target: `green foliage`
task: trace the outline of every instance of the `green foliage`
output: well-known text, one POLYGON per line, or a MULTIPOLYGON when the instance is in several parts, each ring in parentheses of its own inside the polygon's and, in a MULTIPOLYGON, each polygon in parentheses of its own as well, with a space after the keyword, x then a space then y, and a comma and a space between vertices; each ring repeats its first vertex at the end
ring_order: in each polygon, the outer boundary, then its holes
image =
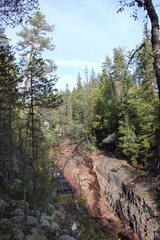
POLYGON ((134 107, 134 112, 136 111, 137 120, 136 122, 137 142, 139 146, 139 156, 140 162, 146 163, 144 162, 146 162, 150 159, 154 158, 155 154, 156 145, 157 145, 156 133, 158 130, 158 116, 157 112, 158 106, 158 100, 157 98, 157 102, 155 98, 155 102, 145 101, 144 99, 140 99, 136 102, 131 99, 130 98, 129 103, 132 104, 132 110, 134 107))
POLYGON ((55 73, 56 67, 53 61, 49 59, 44 59, 42 56, 42 51, 46 50, 53 50, 54 48, 50 38, 45 35, 48 33, 53 31, 53 27, 46 23, 45 17, 41 12, 37 12, 33 17, 29 19, 29 26, 23 26, 23 29, 17 35, 22 38, 19 44, 19 48, 22 58, 20 63, 21 65, 21 73, 25 81, 25 85, 24 89, 19 89, 23 97, 18 99, 21 104, 21 110, 19 109, 20 120, 19 129, 19 155, 23 162, 23 168, 24 196, 28 197, 29 200, 35 211, 37 206, 41 206, 47 199, 51 186, 50 166, 49 152, 52 141, 50 144, 51 134, 44 129, 50 126, 48 121, 47 121, 44 113, 46 109, 54 109, 61 102, 60 98, 56 93, 55 84, 57 80, 55 73), (28 174, 31 177, 28 184, 28 174), (30 58, 26 64, 26 57, 30 58), (28 168, 30 168, 30 175, 28 172, 28 168), (28 190, 28 186, 30 186, 30 190, 28 190))
POLYGON ((18 120, 17 115, 18 98, 19 98, 18 89, 18 85, 21 79, 19 78, 18 67, 16 63, 15 64, 15 59, 14 54, 11 47, 10 47, 7 42, 3 45, 0 45, 0 133, 1 131, 0 138, 0 172, 4 174, 4 175, 8 175, 8 180, 12 181, 13 175, 13 161, 16 142, 17 141, 16 136, 17 127, 14 123, 18 120))
POLYGON ((135 133, 135 129, 133 125, 131 125, 127 116, 127 113, 125 113, 124 119, 119 121, 119 147, 122 151, 125 156, 129 159, 131 160, 132 164, 136 166, 137 164, 137 160, 139 151, 139 147, 137 143, 137 137, 135 133))
MULTIPOLYGON (((136 5, 136 1, 126 2, 126 0, 120 0, 119 2, 121 6, 117 11, 117 13, 121 12, 125 10, 125 7, 133 7, 133 13, 131 15, 132 18, 133 16, 134 20, 138 20, 138 15, 136 5)), ((140 0, 139 3, 141 2, 140 0)))
POLYGON ((63 104, 58 109, 57 118, 58 116, 58 125, 59 133, 64 137, 68 137, 77 142, 85 138, 88 143, 92 141, 94 137, 94 130, 95 112, 94 114, 95 108, 96 100, 98 93, 98 85, 96 81, 96 76, 95 78, 93 70, 89 81, 88 77, 86 80, 83 87, 82 84, 80 74, 79 75, 77 81, 77 90, 75 87, 71 93, 67 87, 63 93, 62 91, 63 104))
POLYGON ((110 80, 105 76, 103 76, 102 82, 100 88, 100 94, 95 107, 97 121, 99 119, 103 126, 103 131, 105 128, 108 133, 113 132, 114 132, 117 127, 118 119, 117 120, 118 110, 118 99, 115 93, 112 95, 111 91, 110 80))
POLYGON ((92 219, 90 215, 80 206, 78 213, 77 220, 79 224, 79 228, 80 236, 82 239, 90 240, 92 239, 97 240, 101 239, 108 240, 110 239, 108 235, 107 237, 99 228, 101 227, 96 223, 95 223, 94 219, 92 219))
POLYGON ((35 48, 37 52, 41 52, 47 49, 48 50, 54 50, 54 46, 51 41, 51 38, 47 37, 46 38, 46 34, 53 31, 54 30, 54 26, 51 26, 46 22, 45 15, 39 11, 35 13, 33 17, 29 19, 29 27, 25 26, 22 27, 22 29, 17 35, 23 39, 18 43, 18 47, 20 51, 28 50, 28 46, 30 49, 33 43, 34 50, 35 48))
POLYGON ((58 202, 68 204, 72 202, 73 200, 72 199, 72 195, 70 194, 59 194, 58 196, 54 196, 53 199, 54 202, 58 202))
MULTIPOLYGON (((0 171, 6 176, 7 180, 13 181, 13 185, 10 189, 14 197, 13 189, 15 188, 15 192, 22 196, 25 192, 24 188, 26 187, 26 195, 29 202, 34 208, 33 195, 33 189, 36 190, 36 194, 37 206, 41 206, 46 200, 49 194, 50 188, 54 181, 51 176, 51 166, 54 158, 49 157, 50 150, 61 141, 65 138, 71 138, 75 143, 79 143, 83 139, 85 139, 85 148, 94 149, 95 143, 102 144, 102 140, 109 134, 114 132, 118 133, 118 149, 134 166, 144 165, 154 161, 158 147, 158 134, 159 129, 158 112, 158 101, 156 81, 153 65, 153 54, 147 26, 145 26, 144 31, 143 47, 138 50, 134 55, 132 72, 130 72, 123 49, 121 47, 113 49, 113 60, 107 56, 102 64, 102 72, 96 76, 93 68, 90 77, 86 66, 84 80, 78 72, 77 83, 77 87, 70 91, 68 85, 65 90, 60 93, 56 90, 55 86, 57 79, 55 73, 56 67, 53 61, 41 57, 44 50, 53 50, 54 48, 50 38, 46 35, 52 31, 54 27, 47 24, 45 17, 42 13, 38 12, 30 19, 28 26, 24 26, 18 35, 21 39, 18 46, 22 57, 18 67, 15 63, 14 55, 6 40, 4 41, 4 34, 3 29, 0 34, 1 39, 0 46, 0 129, 1 133, 0 138, 0 171), (21 163, 17 172, 14 169, 15 159, 21 163), (22 79, 26 81, 26 88, 22 88, 22 79)), ((98 239, 91 222, 85 215, 81 220, 81 227, 84 239, 98 239)), ((60 195, 54 200, 66 203, 72 200, 70 195, 60 195)), ((87 200, 81 195, 79 201, 84 206, 87 200)), ((134 2, 127 4, 124 0, 124 6, 132 7, 134 2)))
POLYGON ((0 20, 2 25, 5 26, 11 25, 13 27, 17 26, 17 25, 22 23, 23 21, 27 21, 29 17, 34 11, 38 9, 38 0, 6 0, 5 1, 1 1, 0 6, 0 20))
POLYGON ((156 93, 155 78, 155 74, 153 68, 152 51, 147 29, 145 25, 144 38, 145 46, 137 53, 135 62, 136 68, 133 78, 132 86, 128 88, 123 85, 121 111, 119 125, 119 146, 123 153, 131 160, 134 165, 145 164, 150 161, 153 161, 155 157, 158 141, 157 143, 158 121, 158 97, 156 93))
POLYGON ((77 82, 77 88, 74 88, 71 93, 68 88, 63 94, 63 104, 58 110, 57 116, 59 116, 60 120, 59 122, 61 131, 63 137, 68 137, 77 142, 85 138, 88 145, 98 142, 100 147, 103 140, 109 133, 118 132, 118 145, 115 141, 115 146, 118 150, 125 157, 134 165, 137 166, 140 164, 146 165, 148 161, 153 161, 156 155, 157 143, 158 121, 158 107, 157 88, 155 82, 155 74, 153 68, 153 64, 152 51, 149 34, 146 25, 144 31, 144 46, 134 54, 133 64, 135 69, 131 74, 128 67, 127 62, 123 49, 121 47, 113 49, 113 61, 107 56, 102 65, 102 74, 96 77, 95 76, 93 71, 89 80, 88 75, 88 71, 86 67, 85 72, 85 79, 82 86, 82 79, 79 73, 78 75, 77 82))
POLYGON ((78 199, 78 203, 82 206, 85 207, 85 206, 87 202, 87 199, 81 192, 80 195, 79 194, 77 201, 78 199))

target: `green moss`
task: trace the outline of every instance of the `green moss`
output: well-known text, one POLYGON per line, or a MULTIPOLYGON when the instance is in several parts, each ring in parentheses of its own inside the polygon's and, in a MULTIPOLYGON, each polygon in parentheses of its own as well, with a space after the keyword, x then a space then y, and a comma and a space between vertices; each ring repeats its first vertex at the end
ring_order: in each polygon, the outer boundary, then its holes
POLYGON ((84 207, 86 205, 87 201, 86 195, 85 197, 81 192, 78 198, 79 199, 77 199, 79 204, 84 207))

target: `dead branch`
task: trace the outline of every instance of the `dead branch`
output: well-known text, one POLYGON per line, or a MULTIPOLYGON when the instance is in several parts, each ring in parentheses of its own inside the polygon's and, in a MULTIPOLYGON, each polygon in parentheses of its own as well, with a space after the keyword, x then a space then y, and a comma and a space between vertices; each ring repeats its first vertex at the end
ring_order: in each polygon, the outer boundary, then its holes
POLYGON ((82 139, 76 146, 73 151, 67 159, 62 170, 62 172, 63 172, 69 160, 73 157, 74 153, 78 150, 78 148, 81 144, 84 140, 85 142, 85 139, 82 139))
POLYGON ((128 70, 130 64, 134 57, 136 53, 140 51, 144 46, 145 48, 145 43, 142 43, 139 48, 134 51, 131 56, 129 60, 127 65, 126 70, 128 70))

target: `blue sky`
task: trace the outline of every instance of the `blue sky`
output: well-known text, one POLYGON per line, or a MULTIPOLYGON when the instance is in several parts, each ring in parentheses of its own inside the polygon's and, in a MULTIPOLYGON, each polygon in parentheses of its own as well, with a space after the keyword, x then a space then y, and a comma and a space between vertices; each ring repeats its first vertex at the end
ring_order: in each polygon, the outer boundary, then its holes
MULTIPOLYGON (((131 50, 135 48, 137 44, 140 44, 142 40, 143 25, 144 15, 143 11, 139 11, 139 20, 137 21, 130 17, 132 10, 127 8, 124 12, 117 14, 118 5, 118 1, 106 0, 40 0, 40 10, 44 13, 49 24, 55 25, 55 29, 51 36, 53 38, 53 42, 56 46, 55 51, 49 56, 54 59, 57 66, 57 75, 59 79, 56 85, 58 89, 64 89, 67 82, 71 90, 75 86, 78 72, 80 72, 83 79, 85 72, 85 67, 87 65, 89 74, 93 66, 96 73, 101 72, 101 65, 104 60, 106 55, 112 57, 113 48, 121 46, 127 50, 131 50)), ((11 34, 11 29, 6 32, 11 34)), ((17 40, 16 35, 14 38, 14 42, 17 40)), ((160 0, 156 0, 152 2, 157 2, 160 0)))

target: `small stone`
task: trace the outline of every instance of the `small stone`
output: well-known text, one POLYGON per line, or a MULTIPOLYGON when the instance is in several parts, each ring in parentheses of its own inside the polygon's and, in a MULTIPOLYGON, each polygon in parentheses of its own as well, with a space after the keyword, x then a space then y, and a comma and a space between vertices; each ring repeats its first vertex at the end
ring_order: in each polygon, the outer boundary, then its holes
POLYGON ((76 240, 76 239, 68 235, 64 235, 60 236, 58 240, 76 240))
POLYGON ((30 216, 28 216, 27 219, 27 224, 32 225, 38 225, 38 221, 36 217, 30 216))
POLYGON ((55 222, 52 222, 52 225, 50 226, 57 228, 60 226, 55 222))

